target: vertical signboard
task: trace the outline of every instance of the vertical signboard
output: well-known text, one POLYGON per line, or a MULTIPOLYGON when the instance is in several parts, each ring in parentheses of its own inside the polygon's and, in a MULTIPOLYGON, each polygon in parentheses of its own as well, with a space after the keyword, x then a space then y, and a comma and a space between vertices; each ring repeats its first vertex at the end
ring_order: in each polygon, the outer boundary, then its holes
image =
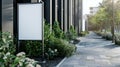
POLYGON ((43 31, 43 7, 42 3, 29 3, 31 4, 28 3, 26 4, 18 4, 18 27, 19 25, 18 30, 18 39, 21 40, 42 40, 43 36, 42 38, 43 35, 42 33, 43 31))

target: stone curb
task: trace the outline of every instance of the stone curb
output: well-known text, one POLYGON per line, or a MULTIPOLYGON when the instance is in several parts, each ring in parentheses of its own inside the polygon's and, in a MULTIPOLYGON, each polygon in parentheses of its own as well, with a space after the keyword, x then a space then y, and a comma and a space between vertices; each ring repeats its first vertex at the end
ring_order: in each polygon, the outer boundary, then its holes
POLYGON ((60 63, 55 67, 60 67, 60 66, 67 58, 66 56, 64 59, 60 61, 60 63))

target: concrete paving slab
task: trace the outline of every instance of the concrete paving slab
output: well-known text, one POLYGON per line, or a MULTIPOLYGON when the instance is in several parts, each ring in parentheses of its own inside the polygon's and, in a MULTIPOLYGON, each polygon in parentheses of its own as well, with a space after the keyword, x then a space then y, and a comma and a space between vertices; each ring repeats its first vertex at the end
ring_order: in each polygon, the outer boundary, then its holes
POLYGON ((78 44, 77 45, 77 49, 76 53, 72 56, 66 59, 59 67, 120 67, 120 46, 117 46, 113 45, 112 41, 108 41, 104 39, 101 39, 101 37, 96 35, 95 33, 91 32, 90 33, 90 34, 85 37, 80 37, 81 42, 78 44))

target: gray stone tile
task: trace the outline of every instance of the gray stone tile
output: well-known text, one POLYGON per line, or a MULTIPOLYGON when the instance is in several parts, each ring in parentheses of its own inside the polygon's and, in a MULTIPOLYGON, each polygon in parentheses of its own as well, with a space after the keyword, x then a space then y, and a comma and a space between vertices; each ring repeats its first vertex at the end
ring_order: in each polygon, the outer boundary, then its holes
POLYGON ((77 50, 75 54, 75 55, 72 56, 68 58, 62 63, 60 67, 120 67, 120 47, 118 46, 112 45, 114 44, 110 41, 107 41, 103 39, 101 39, 101 37, 96 35, 95 33, 91 32, 90 33, 90 34, 85 37, 80 37, 81 41, 78 45, 77 43, 77 50))

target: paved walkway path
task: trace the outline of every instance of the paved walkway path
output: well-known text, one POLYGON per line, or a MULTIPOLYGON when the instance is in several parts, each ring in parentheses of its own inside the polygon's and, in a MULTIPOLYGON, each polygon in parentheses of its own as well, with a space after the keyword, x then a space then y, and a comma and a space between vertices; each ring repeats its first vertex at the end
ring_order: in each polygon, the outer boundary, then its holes
POLYGON ((95 33, 91 32, 90 33, 90 34, 85 37, 81 37, 81 39, 80 37, 81 41, 78 45, 77 43, 77 49, 76 53, 72 56, 66 59, 60 66, 61 67, 120 67, 120 47, 115 45, 110 41, 105 40, 101 38, 102 37, 96 35, 95 33))

